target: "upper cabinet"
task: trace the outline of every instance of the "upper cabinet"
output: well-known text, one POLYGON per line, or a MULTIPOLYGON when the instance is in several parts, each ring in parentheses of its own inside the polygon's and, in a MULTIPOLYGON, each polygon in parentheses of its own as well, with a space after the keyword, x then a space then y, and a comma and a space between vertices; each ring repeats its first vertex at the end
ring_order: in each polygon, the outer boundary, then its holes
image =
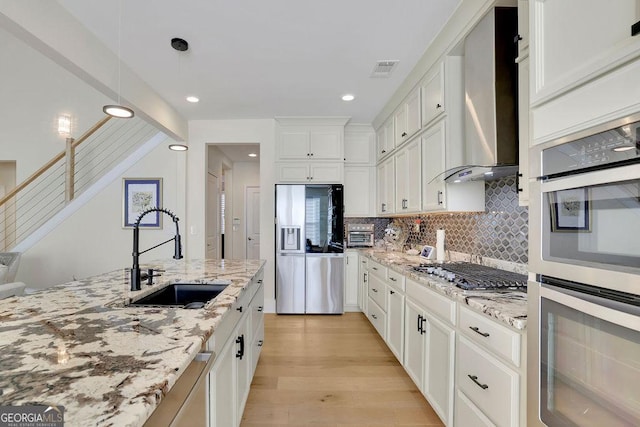
POLYGON ((529 42, 530 35, 529 32, 529 0, 518 0, 517 4, 518 16, 518 35, 515 41, 518 45, 518 57, 521 58, 528 56, 529 42))
POLYGON ((376 158, 375 153, 376 148, 375 133, 373 129, 370 125, 350 125, 345 126, 344 135, 344 160, 346 164, 361 165, 375 165, 376 158))
POLYGON ((531 34, 530 47, 531 145, 555 140, 562 137, 591 127, 636 113, 640 110, 640 86, 638 79, 640 72, 640 35, 632 36, 632 26, 640 20, 640 11, 637 0, 617 0, 614 7, 610 2, 586 2, 578 0, 529 0, 530 28, 531 34))
POLYGON ((394 125, 394 121, 391 116, 378 130, 376 134, 376 155, 377 161, 385 157, 392 152, 395 147, 394 125))
POLYGON ((394 114, 395 134, 395 146, 399 146, 410 139, 421 127, 421 94, 420 87, 418 87, 412 91, 398 108, 394 114))
POLYGON ((344 128, 348 118, 313 118, 291 117, 279 117, 276 138, 276 169, 277 182, 284 183, 306 182, 329 183, 343 183, 344 150, 344 128))
POLYGON ((575 0, 530 0, 530 14, 532 18, 532 36, 530 47, 534 62, 532 66, 532 84, 531 101, 534 105, 557 96, 567 91, 580 86, 600 75, 640 56, 640 36, 631 36, 631 26, 640 20, 640 12, 637 0, 617 0, 614 6, 611 2, 575 0))
POLYGON ((402 148, 394 155, 395 161, 395 208, 397 213, 412 213, 419 212, 421 208, 421 147, 419 137, 415 139, 402 148))
POLYGON ((445 112, 444 93, 444 62, 435 67, 435 72, 426 78, 421 85, 422 95, 422 126, 425 127, 441 114, 445 112))

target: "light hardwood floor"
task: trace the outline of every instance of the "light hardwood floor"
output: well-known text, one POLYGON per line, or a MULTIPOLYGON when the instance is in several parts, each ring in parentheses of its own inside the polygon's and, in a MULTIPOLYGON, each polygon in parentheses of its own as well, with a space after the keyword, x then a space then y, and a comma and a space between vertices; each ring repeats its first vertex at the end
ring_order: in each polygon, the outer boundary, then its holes
POLYGON ((443 424, 367 319, 362 313, 346 313, 341 316, 265 315, 265 342, 242 419, 241 427, 275 426, 353 427, 374 426, 442 426, 443 424))

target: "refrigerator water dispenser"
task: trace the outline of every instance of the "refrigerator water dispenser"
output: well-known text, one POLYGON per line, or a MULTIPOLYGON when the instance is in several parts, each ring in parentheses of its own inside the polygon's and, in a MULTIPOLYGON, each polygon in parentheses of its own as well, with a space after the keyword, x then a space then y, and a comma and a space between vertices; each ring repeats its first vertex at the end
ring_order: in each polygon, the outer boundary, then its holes
POLYGON ((301 230, 299 226, 282 226, 280 240, 281 244, 280 251, 301 251, 301 239, 300 232, 301 230))

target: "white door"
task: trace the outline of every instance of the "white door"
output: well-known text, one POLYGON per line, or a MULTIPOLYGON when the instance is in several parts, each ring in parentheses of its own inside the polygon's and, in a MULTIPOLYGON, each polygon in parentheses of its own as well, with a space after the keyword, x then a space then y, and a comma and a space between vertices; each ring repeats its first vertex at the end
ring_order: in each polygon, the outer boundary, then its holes
POLYGON ((206 258, 219 258, 219 215, 220 217, 219 200, 220 194, 218 177, 208 172, 207 187, 207 198, 206 221, 206 258))
POLYGON ((260 187, 247 187, 245 191, 246 221, 246 259, 260 259, 260 187))

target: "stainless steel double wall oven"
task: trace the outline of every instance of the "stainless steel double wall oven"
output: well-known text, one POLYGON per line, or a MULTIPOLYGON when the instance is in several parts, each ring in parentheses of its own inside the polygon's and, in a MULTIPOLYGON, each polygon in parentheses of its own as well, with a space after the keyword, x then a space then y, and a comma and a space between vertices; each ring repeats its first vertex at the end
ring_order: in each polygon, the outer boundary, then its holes
POLYGON ((640 426, 640 115, 607 124, 552 142, 536 146, 531 153, 532 175, 539 175, 531 185, 530 216, 530 271, 535 274, 535 281, 529 281, 528 352, 528 426, 640 426))

